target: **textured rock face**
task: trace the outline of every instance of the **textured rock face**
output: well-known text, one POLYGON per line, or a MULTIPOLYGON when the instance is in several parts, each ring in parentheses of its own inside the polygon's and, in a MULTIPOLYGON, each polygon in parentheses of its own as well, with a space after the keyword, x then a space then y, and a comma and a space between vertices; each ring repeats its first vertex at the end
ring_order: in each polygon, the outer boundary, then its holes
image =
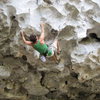
POLYGON ((19 0, 0 0, 0 100, 100 100, 100 1, 98 0, 19 0), (51 43, 56 36, 58 31, 60 31, 58 38, 60 40, 60 44, 62 49, 62 52, 60 56, 60 60, 58 64, 52 59, 47 59, 46 63, 41 62, 39 59, 39 53, 34 50, 33 48, 26 45, 23 42, 20 35, 20 30, 23 28, 28 36, 34 31, 34 33, 40 35, 41 31, 40 26, 41 20, 45 22, 45 27, 46 41, 48 44, 51 43))

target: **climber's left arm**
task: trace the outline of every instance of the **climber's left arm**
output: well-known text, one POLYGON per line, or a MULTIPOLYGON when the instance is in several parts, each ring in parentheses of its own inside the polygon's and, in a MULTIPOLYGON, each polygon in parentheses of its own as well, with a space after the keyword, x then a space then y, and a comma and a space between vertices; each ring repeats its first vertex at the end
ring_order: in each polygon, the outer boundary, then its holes
POLYGON ((22 38, 25 44, 30 45, 32 45, 32 42, 31 41, 27 41, 25 38, 24 34, 26 33, 24 32, 20 32, 22 38))
POLYGON ((44 24, 42 23, 40 24, 41 28, 41 34, 39 38, 40 40, 44 40, 44 24))

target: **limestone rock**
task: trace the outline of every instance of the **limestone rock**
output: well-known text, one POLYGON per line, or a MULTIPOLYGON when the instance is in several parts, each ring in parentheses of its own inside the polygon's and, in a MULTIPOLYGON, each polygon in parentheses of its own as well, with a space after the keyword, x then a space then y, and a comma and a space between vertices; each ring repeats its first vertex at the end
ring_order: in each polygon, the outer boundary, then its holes
POLYGON ((2 78, 6 78, 10 77, 11 73, 11 71, 7 68, 4 66, 0 66, 0 77, 2 78))
POLYGON ((15 0, 0 0, 0 100, 6 100, 4 99, 15 100, 67 100, 100 100, 100 27, 100 0, 19 0, 21 1, 15 0), (50 45, 56 37, 59 31, 58 39, 60 43, 62 52, 61 52, 58 64, 53 58, 47 58, 47 60, 44 64, 39 58, 39 53, 37 52, 31 47, 23 43, 20 33, 21 30, 24 30, 26 34, 25 36, 28 41, 30 34, 35 34, 40 36, 41 32, 40 23, 45 22, 45 40, 48 45, 50 45))
POLYGON ((29 94, 39 96, 44 95, 48 93, 48 89, 46 89, 46 88, 41 86, 40 81, 40 75, 36 74, 33 75, 29 73, 28 78, 28 79, 23 85, 23 87, 27 90, 29 94), (30 81, 30 82, 29 83, 29 81, 30 81))

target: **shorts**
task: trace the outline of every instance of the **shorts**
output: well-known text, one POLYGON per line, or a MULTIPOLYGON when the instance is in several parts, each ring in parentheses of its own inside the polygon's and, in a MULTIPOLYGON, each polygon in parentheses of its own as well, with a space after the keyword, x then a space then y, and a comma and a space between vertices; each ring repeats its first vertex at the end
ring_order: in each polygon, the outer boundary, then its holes
POLYGON ((46 56, 48 57, 52 57, 53 56, 56 51, 57 53, 57 46, 56 48, 54 44, 52 44, 47 48, 52 51, 52 55, 50 56, 46 56))

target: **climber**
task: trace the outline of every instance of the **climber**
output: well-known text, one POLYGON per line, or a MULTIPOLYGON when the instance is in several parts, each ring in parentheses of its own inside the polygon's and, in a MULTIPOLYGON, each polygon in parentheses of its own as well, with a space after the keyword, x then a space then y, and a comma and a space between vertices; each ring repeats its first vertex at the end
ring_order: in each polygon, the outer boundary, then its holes
POLYGON ((59 55, 60 53, 60 47, 57 39, 55 39, 55 41, 49 46, 47 46, 44 40, 44 24, 42 24, 44 23, 40 24, 41 28, 41 32, 42 30, 40 37, 39 37, 35 35, 34 34, 34 33, 29 36, 29 41, 25 39, 25 32, 22 31, 20 32, 23 40, 25 44, 32 46, 33 48, 39 52, 41 56, 40 55, 40 59, 44 62, 46 61, 46 57, 52 57, 56 51, 59 55))

